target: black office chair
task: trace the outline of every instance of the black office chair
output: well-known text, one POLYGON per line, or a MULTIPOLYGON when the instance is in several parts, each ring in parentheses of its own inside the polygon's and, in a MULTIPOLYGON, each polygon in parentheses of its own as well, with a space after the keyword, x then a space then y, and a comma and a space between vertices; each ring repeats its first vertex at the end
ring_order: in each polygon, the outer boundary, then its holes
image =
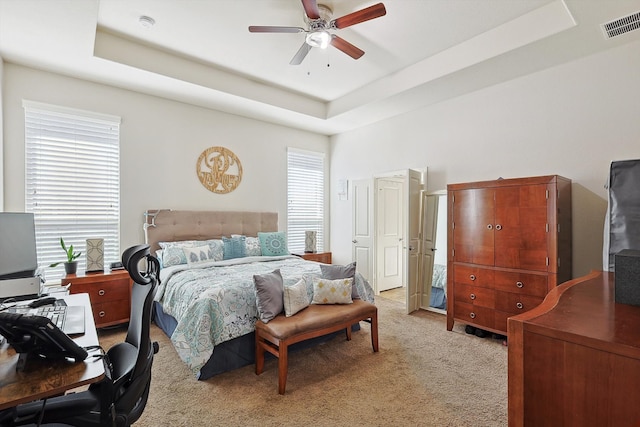
POLYGON ((159 261, 150 252, 148 245, 137 245, 123 251, 122 262, 133 280, 130 321, 125 341, 115 345, 108 350, 105 358, 106 376, 104 380, 90 386, 87 391, 74 393, 21 405, 0 414, 0 424, 10 426, 56 423, 80 427, 107 426, 126 427, 137 421, 145 408, 149 393, 153 358, 158 349, 158 344, 150 341, 150 329, 153 301, 156 287, 159 282, 159 261), (146 261, 145 271, 140 271, 140 265, 142 260, 146 261))

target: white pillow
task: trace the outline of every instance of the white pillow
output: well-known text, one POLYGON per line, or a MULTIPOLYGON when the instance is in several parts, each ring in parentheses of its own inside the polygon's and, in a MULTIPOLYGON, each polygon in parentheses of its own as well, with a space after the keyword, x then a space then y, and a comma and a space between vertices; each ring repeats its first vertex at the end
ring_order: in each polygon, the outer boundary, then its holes
POLYGON ((293 285, 284 287, 284 302, 285 316, 289 317, 309 306, 309 297, 307 293, 307 288, 305 279, 303 278, 293 285))
POLYGON ((182 249, 184 252, 186 260, 189 265, 197 264, 205 262, 214 261, 214 253, 212 249, 209 245, 202 245, 204 246, 192 247, 183 247, 182 249))
POLYGON ((352 290, 353 278, 348 278, 331 280, 314 277, 313 280, 313 288, 314 294, 311 304, 352 304, 352 290))

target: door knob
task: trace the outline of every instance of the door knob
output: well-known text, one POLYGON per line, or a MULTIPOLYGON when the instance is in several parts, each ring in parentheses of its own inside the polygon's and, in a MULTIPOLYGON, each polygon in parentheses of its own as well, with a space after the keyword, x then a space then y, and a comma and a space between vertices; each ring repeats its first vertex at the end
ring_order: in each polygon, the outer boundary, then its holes
POLYGON ((352 243, 355 243, 353 244, 357 243, 357 240, 353 239, 355 240, 352 240, 352 243))

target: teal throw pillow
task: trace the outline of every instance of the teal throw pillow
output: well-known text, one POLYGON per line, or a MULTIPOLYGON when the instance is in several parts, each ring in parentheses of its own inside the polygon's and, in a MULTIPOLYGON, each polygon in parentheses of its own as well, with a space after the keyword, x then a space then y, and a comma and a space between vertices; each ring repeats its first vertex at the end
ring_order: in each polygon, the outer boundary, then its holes
POLYGON ((223 245, 223 260, 245 257, 245 236, 237 236, 229 238, 225 237, 222 237, 223 245))
POLYGON ((289 255, 287 244, 286 236, 285 232, 259 232, 258 235, 263 256, 276 256, 289 255))

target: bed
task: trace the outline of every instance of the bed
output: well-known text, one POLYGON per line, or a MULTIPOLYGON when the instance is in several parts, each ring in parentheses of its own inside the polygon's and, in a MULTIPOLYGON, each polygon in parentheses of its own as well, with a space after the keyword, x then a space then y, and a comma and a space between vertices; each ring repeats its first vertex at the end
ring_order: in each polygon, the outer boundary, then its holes
MULTIPOLYGON (((154 321, 170 338, 178 354, 198 379, 202 380, 255 362, 255 322, 258 315, 252 275, 268 273, 280 268, 285 286, 291 286, 302 278, 307 279, 307 291, 310 297, 314 291, 309 278, 321 276, 320 264, 287 254, 262 253, 258 236, 281 237, 282 233, 277 233, 278 213, 261 212, 148 210, 145 214, 145 239, 161 262, 161 281, 155 297, 154 321), (202 259, 193 256, 200 253, 202 259)), ((357 272, 353 281, 358 297, 374 303, 373 289, 357 272)), ((332 337, 322 337, 322 339, 299 344, 310 345, 332 337)))

